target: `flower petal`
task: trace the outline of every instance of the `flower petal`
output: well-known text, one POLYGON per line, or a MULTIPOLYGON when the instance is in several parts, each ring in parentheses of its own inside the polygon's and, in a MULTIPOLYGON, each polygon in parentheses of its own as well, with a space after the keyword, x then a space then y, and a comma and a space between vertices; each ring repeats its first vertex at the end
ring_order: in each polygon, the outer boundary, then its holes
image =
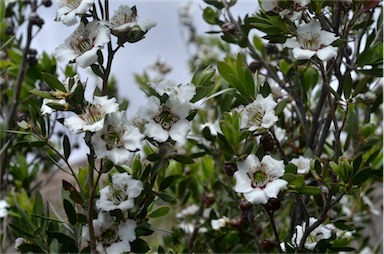
POLYGON ((314 51, 306 49, 298 48, 294 48, 292 52, 295 59, 300 60, 304 60, 309 59, 314 55, 316 54, 316 51, 314 51))
POLYGON ((169 132, 170 137, 175 141, 177 146, 181 146, 185 144, 187 140, 187 138, 186 138, 188 133, 191 129, 190 123, 189 121, 185 119, 182 119, 173 124, 169 132))
POLYGON ((323 48, 317 51, 317 55, 320 60, 327 61, 337 56, 337 48, 332 46, 328 46, 323 48))
POLYGON ((249 192, 243 194, 244 196, 250 203, 255 204, 266 204, 268 201, 268 197, 265 192, 261 189, 260 188, 256 188, 249 192))
POLYGON ((321 30, 320 33, 320 41, 321 45, 323 45, 327 46, 334 42, 335 40, 339 38, 337 35, 336 37, 334 33, 323 30, 321 30))
POLYGON ((291 49, 296 48, 300 48, 301 46, 301 45, 297 40, 288 38, 284 44, 283 45, 284 47, 293 48, 291 49))

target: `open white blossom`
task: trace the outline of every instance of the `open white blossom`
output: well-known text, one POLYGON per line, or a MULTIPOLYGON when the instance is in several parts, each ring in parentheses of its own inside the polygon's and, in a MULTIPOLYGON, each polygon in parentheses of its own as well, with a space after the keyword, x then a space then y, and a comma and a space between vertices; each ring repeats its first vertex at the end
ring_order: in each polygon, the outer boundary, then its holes
POLYGON ((156 24, 156 23, 152 21, 148 21, 140 23, 138 23, 138 18, 135 7, 131 8, 129 6, 125 5, 120 5, 118 9, 116 10, 115 11, 110 21, 110 24, 112 28, 112 33, 115 34, 128 32, 134 28, 140 29, 141 31, 145 32, 157 25, 156 24))
POLYGON ((81 114, 69 117, 64 120, 64 125, 69 129, 74 132, 78 132, 87 131, 95 132, 100 130, 103 128, 106 115, 118 111, 119 106, 116 102, 115 98, 108 99, 108 96, 97 97, 99 96, 94 96, 93 102, 86 106, 81 114))
POLYGON ((148 99, 148 103, 139 109, 141 113, 139 117, 134 120, 136 126, 143 131, 145 135, 159 142, 165 142, 170 138, 175 141, 177 146, 185 144, 187 135, 191 129, 190 122, 185 118, 189 115, 189 111, 193 108, 190 103, 180 101, 176 98, 169 98, 165 103, 161 103, 158 97, 152 96, 148 99))
POLYGON ((4 218, 7 217, 8 214, 8 210, 7 210, 10 206, 6 200, 0 200, 0 218, 4 218))
POLYGON ((247 128, 251 131, 259 130, 260 129, 265 128, 267 129, 271 127, 276 123, 278 119, 275 113, 274 109, 277 104, 273 99, 272 95, 270 93, 265 99, 261 94, 257 94, 256 100, 244 107, 237 109, 241 114, 241 128, 247 128))
POLYGON ((196 93, 195 88, 195 86, 190 83, 183 85, 180 84, 178 85, 170 81, 161 81, 158 83, 153 83, 151 82, 147 84, 152 88, 161 96, 165 94, 166 94, 170 97, 175 96, 179 100, 188 102, 193 98, 196 93))
POLYGON ((141 142, 145 136, 141 134, 139 129, 129 123, 126 117, 125 111, 110 113, 106 118, 103 128, 95 133, 92 137, 91 142, 93 146, 97 158, 106 158, 112 161, 114 164, 119 165, 126 163, 129 160, 131 152, 135 151, 141 148, 141 142))
POLYGON ((234 188, 235 192, 243 193, 244 197, 252 204, 266 204, 269 198, 277 198, 278 193, 282 190, 286 188, 287 183, 284 179, 279 179, 285 172, 283 161, 276 160, 269 155, 264 156, 260 163, 259 159, 254 154, 250 154, 244 161, 237 162, 238 169, 233 175, 236 180, 236 184, 234 188))
POLYGON ((110 41, 110 30, 108 27, 97 21, 93 21, 84 25, 82 22, 79 27, 66 39, 64 44, 62 44, 55 49, 54 54, 57 60, 64 63, 76 62, 79 66, 83 68, 87 67, 96 62, 97 62, 98 58, 97 51, 105 46, 104 45, 110 41))
MULTIPOLYGON (((331 223, 326 225, 321 225, 314 229, 309 235, 306 239, 304 246, 306 249, 313 250, 319 241, 323 239, 329 239, 331 236, 334 229, 334 227, 331 223)), ((292 242, 295 247, 299 246, 305 230, 307 226, 305 221, 302 225, 297 225, 295 228, 295 232, 292 238, 292 242)), ((317 220, 315 218, 311 217, 310 219, 309 217, 309 226, 313 225, 317 220)))
POLYGON ((319 21, 313 18, 309 23, 303 24, 298 27, 297 31, 297 35, 296 39, 287 39, 283 46, 294 49, 292 52, 295 59, 302 60, 309 59, 315 55, 321 60, 329 60, 337 55, 337 48, 329 45, 339 38, 335 34, 327 31, 323 30, 319 21))
POLYGON ((77 23, 76 16, 79 15, 85 14, 92 6, 94 4, 95 0, 58 0, 58 7, 56 13, 56 19, 54 20, 62 22, 66 25, 69 26, 74 24, 77 23))
MULTIPOLYGON (((302 12, 301 9, 306 6, 310 3, 310 0, 293 0, 292 2, 294 3, 291 7, 287 9, 283 9, 282 5, 281 7, 280 5, 282 1, 280 0, 259 0, 261 8, 266 12, 274 11, 274 12, 279 14, 281 18, 288 18, 292 20, 296 20, 298 19, 302 16, 302 12)), ((287 2, 291 3, 290 1, 287 2)))
MULTIPOLYGON (((194 232, 196 225, 196 223, 194 221, 190 223, 184 221, 178 224, 178 228, 182 229, 185 233, 190 234, 192 234, 194 232)), ((208 231, 206 227, 199 227, 198 229, 198 233, 204 233, 208 231)), ((204 223, 203 219, 200 223, 204 223)))
POLYGON ((46 104, 53 103, 63 105, 67 104, 65 99, 58 100, 52 99, 48 99, 44 98, 42 102, 42 105, 40 109, 42 115, 46 114, 50 114, 54 112, 55 110, 46 104))
POLYGON ((126 172, 122 173, 112 174, 112 183, 100 190, 100 198, 96 202, 96 207, 103 211, 111 211, 115 209, 119 209, 125 211, 133 207, 134 205, 134 198, 139 196, 143 189, 143 184, 141 181, 133 179, 133 177, 126 172))
POLYGON ((290 161, 293 164, 297 166, 297 173, 300 174, 308 174, 309 170, 310 172, 310 167, 311 159, 309 158, 304 157, 300 155, 299 158, 295 158, 290 161))
POLYGON ((194 205, 191 205, 182 210, 178 213, 176 214, 176 218, 183 218, 187 216, 191 216, 195 215, 198 211, 199 210, 199 206, 195 205, 197 204, 192 204, 194 205))
MULTIPOLYGON (((96 247, 99 253, 105 253, 110 254, 130 252, 131 248, 130 242, 134 241, 136 239, 136 235, 135 230, 137 226, 136 221, 129 219, 124 222, 120 223, 115 222, 115 219, 108 213, 99 213, 97 220, 93 220, 93 224, 96 241, 96 247)), ((85 240, 90 241, 89 230, 88 224, 84 227, 83 225, 82 236, 85 240)))

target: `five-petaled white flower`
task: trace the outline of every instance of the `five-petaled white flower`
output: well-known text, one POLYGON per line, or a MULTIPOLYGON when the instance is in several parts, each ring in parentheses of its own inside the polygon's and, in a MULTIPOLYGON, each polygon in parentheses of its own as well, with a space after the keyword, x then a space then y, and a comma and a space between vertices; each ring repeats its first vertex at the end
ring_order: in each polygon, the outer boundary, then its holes
POLYGON ((130 152, 135 151, 141 148, 141 142, 145 136, 141 134, 139 129, 129 123, 126 117, 125 111, 121 111, 112 113, 106 116, 106 120, 102 129, 96 132, 92 137, 91 142, 93 146, 97 158, 107 158, 117 165, 123 164, 129 160, 130 152))
POLYGON ((112 28, 112 32, 114 35, 118 35, 120 33, 124 33, 128 32, 134 28, 140 29, 141 31, 145 32, 147 31, 156 25, 156 23, 151 21, 141 22, 143 23, 138 23, 138 18, 135 7, 131 8, 128 6, 124 5, 120 5, 118 9, 116 10, 115 11, 110 21, 110 24, 112 28))
MULTIPOLYGON (((309 235, 306 239, 304 246, 306 249, 313 250, 319 241, 323 239, 328 239, 331 237, 334 227, 331 223, 326 225, 321 225, 314 229, 309 235)), ((305 221, 302 225, 297 225, 295 228, 295 232, 292 238, 292 242, 294 246, 298 247, 299 246, 305 230, 307 226, 305 221)), ((313 225, 316 221, 316 219, 310 216, 309 221, 309 226, 313 225)))
POLYGON ((327 31, 323 30, 319 21, 314 19, 312 19, 309 23, 303 24, 298 27, 297 31, 297 35, 296 39, 287 39, 283 46, 294 49, 292 52, 295 59, 302 60, 309 59, 315 55, 321 60, 329 60, 337 55, 337 48, 329 45, 339 38, 335 34, 327 31))
POLYGON ((174 83, 170 81, 161 81, 158 83, 153 83, 151 82, 147 84, 152 88, 161 96, 165 95, 166 93, 169 97, 176 96, 178 100, 183 101, 189 102, 194 96, 196 94, 195 87, 195 86, 190 83, 183 85, 181 84, 177 85, 174 83))
POLYGON ((66 25, 69 26, 74 24, 77 22, 76 17, 76 15, 80 15, 84 14, 91 8, 95 1, 96 0, 59 0, 57 12, 56 10, 56 19, 54 20, 62 22, 66 25))
POLYGON ((134 198, 139 196, 143 189, 143 184, 141 181, 133 179, 133 177, 126 172, 122 173, 112 174, 112 183, 100 190, 100 198, 96 202, 96 207, 103 211, 111 211, 115 209, 119 209, 125 211, 133 207, 134 205, 134 198))
POLYGON ((84 25, 82 22, 79 27, 74 31, 72 35, 66 39, 64 44, 62 44, 55 49, 54 54, 57 60, 64 63, 76 62, 79 66, 83 68, 87 67, 96 62, 97 62, 98 58, 97 51, 104 47, 104 45, 110 41, 110 29, 105 25, 100 22, 96 21, 92 21, 84 25))
POLYGON ((268 129, 276 123, 278 119, 275 113, 274 109, 277 104, 273 99, 272 95, 270 93, 265 99, 261 94, 257 94, 256 100, 244 107, 237 109, 241 114, 241 128, 248 128, 250 132, 264 128, 268 129))
POLYGON ((227 225, 230 221, 225 215, 224 217, 217 219, 212 219, 211 221, 211 225, 213 230, 218 230, 222 228, 227 226, 227 225))
MULTIPOLYGON (((131 247, 130 242, 134 241, 136 238, 135 228, 136 230, 137 225, 136 221, 129 219, 121 223, 117 223, 114 218, 108 213, 103 212, 99 214, 97 219, 93 221, 94 232, 96 239, 96 248, 99 253, 105 253, 109 254, 131 252, 131 247)), ((88 224, 87 226, 83 226, 82 235, 85 240, 90 241, 89 228, 88 224)))
POLYGON ((234 188, 235 192, 243 193, 244 197, 252 204, 266 204, 269 198, 276 198, 281 189, 285 189, 287 184, 286 180, 279 179, 285 172, 283 161, 276 160, 269 155, 264 156, 260 163, 259 159, 254 154, 250 154, 244 161, 237 162, 238 171, 233 174, 236 180, 236 184, 234 188))
POLYGON ((169 98, 165 103, 161 103, 157 97, 152 96, 148 99, 148 103, 138 111, 141 112, 141 120, 136 119, 136 126, 141 124, 144 126, 139 126, 146 136, 154 139, 159 142, 165 142, 170 138, 175 141, 178 146, 185 144, 187 135, 191 129, 190 122, 185 118, 189 115, 189 111, 192 109, 192 105, 184 101, 181 101, 176 98, 169 98))
POLYGON ((297 166, 297 173, 300 174, 307 174, 309 172, 310 168, 311 159, 304 157, 300 155, 299 158, 295 158, 290 161, 293 164, 297 166))
POLYGON ((78 132, 87 131, 95 132, 100 130, 103 128, 106 115, 118 111, 119 106, 116 102, 115 98, 108 99, 108 96, 97 97, 99 96, 94 96, 93 102, 86 106, 82 113, 78 115, 72 116, 64 120, 64 125, 69 129, 74 132, 78 132))

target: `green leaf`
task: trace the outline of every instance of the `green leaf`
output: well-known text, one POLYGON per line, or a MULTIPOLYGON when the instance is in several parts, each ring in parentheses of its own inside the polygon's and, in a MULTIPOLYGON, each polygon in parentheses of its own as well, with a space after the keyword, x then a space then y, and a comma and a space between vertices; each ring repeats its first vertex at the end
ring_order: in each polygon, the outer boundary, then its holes
POLYGON ((52 90, 57 90, 61 91, 66 92, 66 90, 63 84, 53 75, 49 73, 43 72, 41 74, 43 82, 44 80, 52 90))
POLYGON ((63 139, 63 143, 64 155, 65 160, 68 160, 69 157, 71 152, 71 148, 69 139, 67 135, 64 135, 63 139))
POLYGON ((52 99, 55 100, 56 98, 49 93, 50 92, 42 91, 37 89, 33 89, 29 91, 29 92, 42 98, 52 99))
POLYGON ((135 241, 131 242, 131 252, 138 253, 145 253, 149 251, 150 249, 146 241, 143 240, 139 238, 138 237, 135 241))
POLYGON ((51 238, 57 239, 59 243, 63 244, 70 243, 75 243, 75 240, 65 234, 58 232, 47 231, 47 235, 51 238))
POLYGON ((283 99, 283 100, 279 102, 275 109, 275 115, 277 116, 281 114, 289 101, 288 99, 283 99))
POLYGON ((161 182, 159 186, 159 190, 162 191, 169 187, 173 182, 174 178, 174 176, 169 176, 165 178, 164 178, 161 182))
POLYGON ((371 176, 372 170, 371 168, 362 168, 364 169, 360 169, 354 176, 352 182, 355 185, 359 185, 363 183, 365 181, 371 176))
POLYGON ((69 221, 72 225, 75 225, 77 220, 76 219, 76 212, 74 207, 71 202, 66 199, 63 200, 64 207, 67 217, 69 221))
POLYGON ((162 158, 160 154, 155 153, 151 153, 153 154, 148 155, 146 159, 150 161, 157 161, 161 159, 162 158))
POLYGON ((212 25, 216 25, 218 20, 218 13, 210 7, 206 7, 203 12, 203 18, 207 23, 212 25))
POLYGON ((176 155, 171 159, 175 159, 174 160, 184 164, 194 164, 195 162, 192 158, 182 155, 176 155))
MULTIPOLYGON (((41 247, 35 244, 31 243, 24 243, 18 246, 18 250, 22 252, 23 253, 47 253, 41 247)), ((0 1, 0 2, 4 2, 2 1, 0 1)))
POLYGON ((299 193, 301 193, 305 195, 317 195, 321 193, 321 191, 318 187, 312 186, 303 186, 296 189, 299 193))
POLYGON ((165 207, 161 207, 157 209, 149 214, 148 213, 148 217, 153 218, 160 217, 164 216, 169 213, 170 209, 170 207, 164 206, 165 207))
POLYGON ((295 164, 291 163, 290 163, 286 165, 285 168, 285 173, 288 174, 288 173, 295 174, 297 173, 297 166, 295 164))
POLYGON ((44 214, 44 209, 42 197, 39 191, 37 191, 35 195, 35 199, 34 203, 33 212, 34 215, 43 216, 44 214))
POLYGON ((175 198, 166 193, 163 192, 159 194, 159 197, 163 200, 170 203, 175 203, 175 198))
POLYGON ((5 2, 6 1, 2 0, 0 2, 0 23, 4 18, 6 10, 5 6, 5 2))

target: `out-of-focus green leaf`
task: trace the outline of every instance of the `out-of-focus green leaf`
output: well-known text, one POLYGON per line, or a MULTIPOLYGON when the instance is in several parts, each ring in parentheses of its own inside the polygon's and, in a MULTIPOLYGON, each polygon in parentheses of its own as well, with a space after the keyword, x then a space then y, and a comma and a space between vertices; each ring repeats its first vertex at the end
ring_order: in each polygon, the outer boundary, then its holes
POLYGON ((160 182, 159 189, 161 191, 162 191, 169 187, 173 182, 174 178, 174 176, 169 176, 165 178, 160 182))
POLYGON ((66 199, 64 199, 63 202, 64 208, 69 222, 73 225, 75 225, 77 220, 76 219, 76 212, 74 208, 74 207, 71 202, 66 199))
POLYGON ((150 249, 146 241, 145 241, 142 239, 138 238, 129 244, 131 244, 131 252, 136 253, 145 253, 149 251, 150 249))
POLYGON ((63 140, 63 144, 64 156, 65 160, 69 160, 68 159, 71 153, 71 147, 69 139, 67 135, 64 135, 63 140))
POLYGON ((149 214, 148 213, 148 217, 153 218, 165 216, 170 211, 170 207, 164 206, 165 207, 161 207, 155 210, 149 214))
POLYGON ((52 90, 57 90, 65 92, 66 90, 63 84, 53 75, 52 74, 43 72, 42 74, 41 72, 42 80, 45 81, 52 90))
POLYGON ((372 169, 370 168, 362 168, 364 169, 360 169, 354 176, 352 182, 355 185, 359 185, 367 180, 370 176, 372 172, 372 169))
POLYGON ((176 155, 173 157, 171 158, 174 159, 174 160, 184 164, 193 164, 196 162, 191 158, 186 156, 180 155, 176 155))

